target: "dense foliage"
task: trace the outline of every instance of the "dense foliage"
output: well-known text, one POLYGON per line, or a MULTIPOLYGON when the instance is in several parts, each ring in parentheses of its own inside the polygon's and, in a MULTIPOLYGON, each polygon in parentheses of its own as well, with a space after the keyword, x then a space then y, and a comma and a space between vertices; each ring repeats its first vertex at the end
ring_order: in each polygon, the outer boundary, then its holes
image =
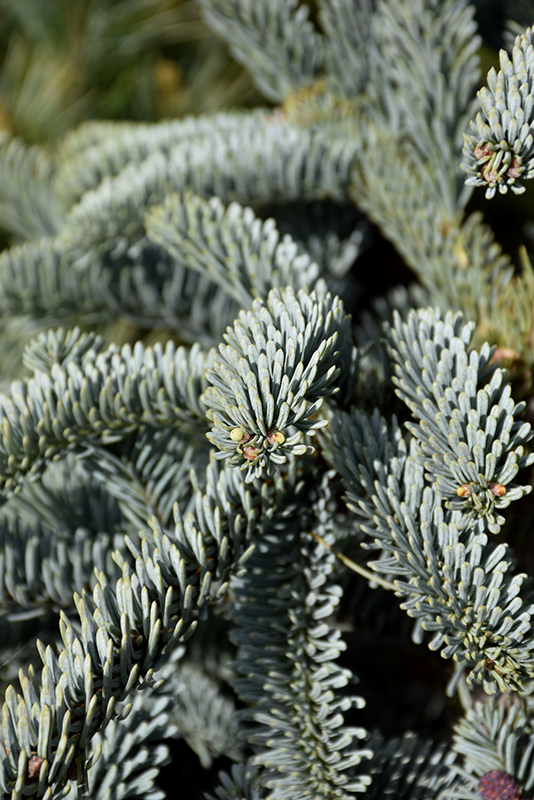
POLYGON ((499 64, 479 93, 481 41, 473 7, 463 0, 318 0, 312 10, 296 0, 199 0, 205 20, 247 67, 268 105, 151 123, 87 121, 49 146, 32 146, 7 133, 0 147, 0 222, 10 245, 0 254, 0 301, 4 393, 0 395, 0 675, 4 697, 0 763, 1 798, 163 798, 194 782, 186 797, 216 800, 389 798, 396 800, 526 798, 534 792, 534 648, 531 527, 534 293, 528 234, 517 227, 515 251, 506 256, 476 204, 521 203, 534 173, 534 46, 520 3, 510 7, 499 64), (130 327, 124 341, 109 341, 118 321, 130 327))

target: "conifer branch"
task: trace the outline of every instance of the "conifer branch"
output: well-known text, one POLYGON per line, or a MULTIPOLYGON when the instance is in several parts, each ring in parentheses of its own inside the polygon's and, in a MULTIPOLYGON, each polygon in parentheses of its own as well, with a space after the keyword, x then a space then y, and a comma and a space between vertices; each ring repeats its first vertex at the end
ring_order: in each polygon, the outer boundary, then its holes
POLYGON ((460 511, 469 518, 483 517, 490 531, 497 534, 505 519, 497 511, 532 490, 530 486, 511 484, 518 471, 534 462, 534 454, 526 454, 525 449, 533 434, 529 424, 518 419, 525 406, 511 400, 511 386, 504 383, 505 371, 489 363, 493 353, 487 344, 478 352, 469 349, 473 326, 464 323, 461 314, 447 314, 443 321, 433 310, 410 312, 405 324, 397 313, 394 317, 394 326, 390 334, 397 392, 418 420, 418 424, 408 423, 408 428, 417 440, 417 458, 424 466, 436 492, 448 500, 448 506, 460 511))
MULTIPOLYGON (((356 792, 363 792, 370 781, 365 772, 358 774, 354 768, 371 755, 369 750, 354 747, 355 740, 365 737, 365 730, 347 726, 340 730, 344 713, 353 705, 362 706, 359 698, 338 695, 338 690, 347 684, 350 673, 335 662, 344 645, 339 632, 332 629, 326 621, 333 613, 340 594, 338 587, 325 583, 334 566, 335 556, 304 529, 310 515, 304 499, 308 493, 303 496, 287 503, 282 516, 273 515, 272 521, 263 533, 242 577, 234 581, 236 630, 234 637, 239 649, 236 664, 238 675, 234 681, 238 694, 250 707, 243 715, 255 723, 248 733, 248 739, 257 749, 252 763, 262 768, 258 780, 275 795, 289 799, 322 797, 346 800, 356 792), (274 573, 272 563, 278 564, 274 573)), ((331 545, 333 538, 327 522, 321 538, 331 545)), ((328 495, 327 473, 321 493, 328 495)))
POLYGON ((111 347, 104 353, 96 354, 89 349, 78 365, 74 359, 63 366, 53 364, 49 374, 39 370, 27 381, 13 383, 10 395, 0 397, 0 417, 3 428, 3 442, 0 446, 0 487, 4 493, 15 492, 26 475, 37 476, 51 460, 73 449, 98 443, 109 444, 142 427, 194 426, 203 425, 204 413, 198 398, 205 386, 204 374, 207 356, 196 346, 188 352, 183 348, 176 349, 170 341, 164 350, 160 345, 144 349, 140 342, 132 349, 111 347))
POLYGON ((521 181, 530 179, 534 174, 534 139, 532 133, 534 114, 534 98, 532 91, 534 76, 534 57, 532 43, 532 27, 516 37, 511 58, 505 50, 499 52, 500 68, 498 72, 492 67, 488 73, 487 80, 488 86, 481 89, 478 93, 481 109, 470 126, 473 133, 464 136, 464 155, 466 160, 462 166, 468 174, 466 185, 487 186, 485 196, 489 199, 495 196, 497 188, 502 195, 510 189, 517 195, 526 190, 521 181))
POLYGON ((258 4, 250 0, 200 0, 205 18, 212 28, 227 40, 236 59, 244 63, 251 72, 258 86, 268 99, 276 102, 281 100, 291 88, 312 82, 322 63, 322 38, 308 18, 310 8, 306 5, 299 5, 297 0, 273 0, 269 3, 258 4))
POLYGON ((0 744, 0 792, 16 798, 23 784, 32 783, 35 797, 54 797, 73 775, 71 764, 83 765, 85 749, 96 733, 106 727, 115 716, 117 704, 126 699, 137 686, 151 683, 154 669, 161 655, 189 637, 196 627, 199 611, 205 603, 224 594, 230 574, 247 554, 247 540, 255 524, 256 514, 252 497, 241 489, 223 471, 218 475, 211 466, 209 494, 198 493, 195 512, 184 520, 177 509, 175 531, 167 532, 154 525, 152 547, 145 538, 139 549, 130 543, 136 560, 133 569, 117 554, 122 576, 115 585, 108 583, 103 573, 99 573, 93 594, 74 595, 82 633, 77 633, 63 614, 60 623, 62 642, 58 655, 49 647, 39 649, 44 666, 40 681, 32 669, 21 676, 21 695, 11 686, 6 692, 3 714, 3 740, 0 744))
POLYGON ((150 240, 164 249, 179 264, 183 264, 214 282, 243 308, 248 308, 255 297, 266 298, 271 288, 284 288, 291 283, 296 290, 311 291, 318 277, 319 269, 307 255, 299 253, 296 243, 287 235, 281 238, 272 219, 262 223, 249 208, 244 208, 234 201, 226 210, 217 197, 207 201, 188 192, 183 198, 178 195, 169 195, 163 205, 151 210, 145 219, 147 234, 150 240))
POLYGON ((311 435, 326 424, 326 420, 316 417, 324 399, 338 391, 335 381, 342 365, 349 366, 351 349, 347 317, 339 300, 327 295, 322 301, 314 294, 296 293, 288 287, 283 291, 272 289, 265 302, 255 300, 249 313, 244 312, 224 336, 226 344, 221 345, 208 372, 209 386, 202 398, 208 408, 207 415, 214 424, 207 438, 220 449, 215 457, 227 459, 227 463, 246 471, 246 482, 265 474, 273 475, 278 465, 284 464, 290 455, 301 455, 312 452, 313 448, 303 442, 304 436, 311 435))
MULTIPOLYGON (((460 135, 474 111, 480 39, 468 0, 318 0, 311 15, 305 0, 202 0, 204 15, 279 108, 226 112, 153 123, 92 121, 45 150, 0 134, 0 226, 11 240, 0 256, 0 356, 0 683, 5 690, 0 755, 0 800, 65 800, 82 791, 96 800, 164 797, 154 782, 176 736, 208 770, 220 754, 246 761, 223 775, 207 800, 340 800, 361 792, 373 800, 517 800, 534 792, 531 694, 534 686, 534 596, 527 572, 531 480, 534 275, 525 246, 516 265, 496 244, 501 234, 465 208, 473 186, 520 193, 532 170, 532 29, 526 29, 478 95, 482 108, 464 142, 466 187, 460 169, 460 135), (392 736, 353 727, 353 674, 342 659, 346 639, 370 707, 366 721, 390 728, 392 736), (451 751, 426 741, 432 729, 445 741, 450 710, 460 714, 451 751), (375 668, 371 653, 384 654, 388 637, 395 652, 384 673, 375 668), (205 621, 206 636, 184 649, 193 629, 205 621), (469 694, 479 684, 490 697, 478 705, 469 694), (22 348, 44 322, 53 328, 22 348), (393 243, 392 262, 376 228, 393 243), (19 688, 8 686, 21 666, 19 688), (398 273, 399 257, 413 273, 398 273), (33 646, 39 623, 44 643, 33 646)), ((28 0, 28 29, 58 21, 38 0, 28 0)))
POLYGON ((36 146, 30 148, 17 139, 9 139, 5 141, 0 140, 0 172, 2 179, 0 186, 0 228, 14 236, 18 240, 31 240, 55 234, 63 223, 63 215, 53 193, 53 185, 56 169, 54 161, 46 151, 36 146))
POLYGON ((271 112, 265 109, 257 109, 248 112, 220 113, 202 117, 191 117, 154 124, 132 123, 87 123, 69 134, 60 145, 57 173, 54 179, 54 191, 62 207, 69 211, 86 192, 96 189, 105 179, 115 177, 125 168, 134 164, 140 164, 157 151, 166 157, 177 145, 190 146, 200 140, 211 137, 215 129, 228 135, 238 132, 243 125, 248 125, 253 120, 256 125, 261 125, 269 116, 271 112))
POLYGON ((462 766, 457 765, 452 771, 463 779, 460 785, 456 784, 453 790, 446 790, 439 796, 445 800, 477 800, 480 796, 479 789, 484 778, 491 787, 492 779, 497 793, 501 796, 518 796, 531 793, 534 786, 534 735, 532 729, 532 699, 528 696, 505 696, 489 698, 485 703, 478 702, 455 727, 453 750, 464 758, 462 766))
POLYGON ((332 422, 331 439, 328 443, 329 457, 344 478, 347 503, 381 556, 369 565, 395 584, 396 594, 403 597, 401 605, 409 615, 419 620, 423 630, 434 632, 429 648, 441 650, 443 656, 470 665, 469 683, 481 682, 487 692, 519 690, 534 676, 534 642, 531 635, 532 595, 525 585, 525 575, 509 576, 512 565, 505 545, 491 546, 477 524, 466 524, 465 514, 444 509, 439 498, 425 482, 423 467, 418 463, 416 442, 412 446, 412 454, 408 454, 398 426, 394 423, 391 427, 377 414, 370 418, 354 410, 350 417, 341 411, 332 422))

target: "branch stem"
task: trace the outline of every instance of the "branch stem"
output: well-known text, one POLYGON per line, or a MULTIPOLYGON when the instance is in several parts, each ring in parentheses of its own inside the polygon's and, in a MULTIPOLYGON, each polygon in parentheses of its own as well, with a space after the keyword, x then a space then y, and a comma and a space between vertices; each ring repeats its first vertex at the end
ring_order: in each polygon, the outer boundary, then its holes
POLYGON ((372 571, 353 561, 349 558, 339 551, 332 548, 320 535, 311 532, 315 539, 328 549, 332 551, 337 558, 346 566, 353 571, 363 576, 368 580, 376 582, 382 587, 392 591, 398 591, 397 587, 392 583, 382 578, 372 571))

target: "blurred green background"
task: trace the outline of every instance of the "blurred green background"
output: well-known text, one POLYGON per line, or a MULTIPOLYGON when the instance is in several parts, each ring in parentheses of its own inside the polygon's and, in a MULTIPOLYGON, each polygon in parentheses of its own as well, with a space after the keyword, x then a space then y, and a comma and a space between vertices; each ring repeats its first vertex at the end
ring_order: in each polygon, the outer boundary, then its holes
POLYGON ((30 144, 52 142, 82 121, 90 119, 140 120, 147 121, 253 105, 264 102, 247 74, 229 55, 226 45, 210 31, 202 21, 198 4, 193 0, 24 0, 0 0, 0 128, 30 144))
MULTIPOLYGON (((67 132, 87 120, 124 120, 148 122, 267 104, 249 75, 231 56, 227 45, 205 25, 197 0, 15 0, 0 0, 0 141, 16 138, 28 145, 39 145, 52 150, 67 132)), ((21 370, 21 350, 28 338, 36 334, 41 326, 26 319, 0 325, 0 385, 3 389, 21 370)), ((171 332, 140 330, 121 319, 98 329, 107 339, 120 344, 141 338, 148 344, 171 337, 171 332)), ((12 235, 3 228, 0 232, 0 250, 14 243, 12 235)))

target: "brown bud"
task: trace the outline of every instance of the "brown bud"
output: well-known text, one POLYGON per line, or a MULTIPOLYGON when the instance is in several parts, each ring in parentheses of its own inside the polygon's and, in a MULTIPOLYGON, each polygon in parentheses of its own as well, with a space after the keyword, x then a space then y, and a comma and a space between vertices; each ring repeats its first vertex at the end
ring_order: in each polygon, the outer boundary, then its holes
POLYGON ((522 173, 521 166, 521 162, 514 156, 506 173, 506 177, 516 179, 520 177, 522 173))
POLYGON ((282 445, 285 441, 285 436, 282 432, 278 431, 268 431, 266 437, 269 444, 274 445, 277 443, 282 445))
POLYGON ((522 793, 522 788, 513 777, 503 770, 491 770, 481 777, 478 787, 478 792, 482 800, 519 800, 522 793))
POLYGON ((490 155, 494 152, 491 147, 488 143, 485 143, 481 145, 480 144, 476 146, 474 150, 474 154, 475 158, 480 159, 490 155))
POLYGON ((504 485, 497 483, 489 483, 489 488, 493 495, 497 497, 501 497, 505 495, 507 491, 506 487, 504 485))
POLYGON ((457 488, 456 493, 459 497, 466 498, 470 497, 472 492, 470 487, 469 484, 465 484, 461 485, 457 488))
POLYGON ((490 184, 494 183, 498 180, 499 176, 498 170, 493 169, 489 168, 490 161, 482 166, 481 170, 481 174, 483 178, 486 182, 490 184))
POLYGON ((261 448, 257 448, 253 446, 247 446, 242 449, 242 453, 245 458, 252 461, 256 459, 261 452, 261 448))
POLYGON ((25 781, 26 785, 38 782, 40 776, 41 768, 44 759, 36 755, 32 755, 28 762, 26 766, 26 772, 25 781))

